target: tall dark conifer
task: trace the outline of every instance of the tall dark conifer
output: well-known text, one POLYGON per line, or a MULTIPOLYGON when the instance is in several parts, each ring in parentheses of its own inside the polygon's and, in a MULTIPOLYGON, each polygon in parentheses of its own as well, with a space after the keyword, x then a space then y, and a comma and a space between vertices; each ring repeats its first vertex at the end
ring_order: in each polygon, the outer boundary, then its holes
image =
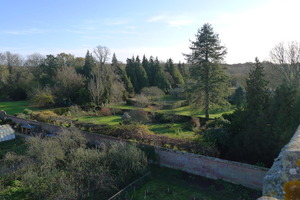
POLYGON ((196 94, 190 97, 194 98, 193 102, 200 107, 204 106, 205 115, 206 119, 209 119, 209 112, 213 104, 220 105, 228 105, 226 99, 229 94, 228 78, 220 64, 227 52, 225 47, 221 45, 219 39, 218 34, 214 33, 212 26, 209 24, 204 24, 202 28, 198 30, 195 41, 191 41, 191 45, 190 48, 192 52, 189 54, 185 54, 189 62, 192 66, 192 70, 191 75, 194 80, 194 83, 191 92, 196 94))

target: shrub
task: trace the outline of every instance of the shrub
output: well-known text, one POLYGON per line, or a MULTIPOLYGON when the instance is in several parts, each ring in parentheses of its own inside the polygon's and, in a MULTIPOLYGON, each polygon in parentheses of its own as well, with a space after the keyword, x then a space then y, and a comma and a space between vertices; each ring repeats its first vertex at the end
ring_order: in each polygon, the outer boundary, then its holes
POLYGON ((183 91, 184 93, 184 89, 182 88, 174 88, 170 90, 169 93, 173 98, 183 98, 184 96, 183 91))
POLYGON ((146 87, 141 90, 141 94, 145 96, 151 98, 149 99, 155 100, 160 98, 165 94, 162 90, 157 87, 146 87))
POLYGON ((81 106, 75 105, 74 106, 70 106, 69 109, 69 113, 70 111, 71 116, 77 116, 82 114, 83 112, 81 108, 79 107, 81 106))
POLYGON ((134 109, 136 110, 132 110, 128 113, 131 118, 131 120, 141 123, 144 123, 149 122, 150 119, 148 115, 148 112, 142 109, 134 109))
POLYGON ((41 107, 49 107, 54 105, 55 104, 55 100, 53 95, 50 93, 45 92, 41 92, 41 93, 35 95, 32 99, 32 101, 36 106, 41 107))
POLYGON ((50 123, 56 120, 59 116, 52 111, 48 110, 45 111, 35 112, 32 113, 32 119, 36 120, 41 122, 50 123))
POLYGON ((101 108, 99 112, 98 110, 98 115, 103 116, 111 116, 112 114, 111 110, 108 108, 101 108))
MULTIPOLYGON (((14 153, 7 153, 1 166, 1 170, 5 171, 6 175, 1 177, 0 186, 4 183, 11 182, 16 180, 20 181, 19 185, 24 187, 26 194, 20 197, 13 194, 9 195, 6 199, 100 199, 108 199, 109 192, 124 185, 124 183, 128 183, 132 177, 139 175, 145 171, 147 165, 147 161, 144 153, 139 149, 132 145, 128 145, 123 143, 115 143, 101 150, 87 147, 87 141, 81 132, 76 129, 70 129, 61 133, 55 137, 49 138, 31 137, 26 140, 26 145, 28 145, 28 150, 25 155, 18 155, 14 153)), ((11 190, 10 185, 5 190, 11 190)), ((19 193, 15 189, 11 192, 19 193)))
POLYGON ((191 126, 193 129, 198 129, 200 126, 200 122, 199 118, 195 117, 191 117, 191 122, 190 120, 191 126))
POLYGON ((27 109, 24 109, 23 114, 28 115, 32 115, 33 111, 29 109, 25 108, 27 109))
POLYGON ((140 107, 145 107, 146 105, 150 104, 150 102, 148 98, 146 96, 142 95, 136 95, 135 97, 135 101, 134 105, 140 107))
POLYGON ((61 108, 56 108, 51 110, 58 115, 62 115, 66 114, 69 110, 69 108, 68 107, 65 107, 61 108))

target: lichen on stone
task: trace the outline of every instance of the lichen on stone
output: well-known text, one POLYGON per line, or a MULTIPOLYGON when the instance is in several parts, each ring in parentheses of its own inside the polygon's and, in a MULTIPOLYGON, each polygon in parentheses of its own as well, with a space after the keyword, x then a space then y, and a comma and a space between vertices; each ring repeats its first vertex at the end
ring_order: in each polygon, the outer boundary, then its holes
POLYGON ((294 181, 289 181, 285 183, 284 184, 284 200, 300 200, 300 181, 298 180, 292 180, 294 181))
POLYGON ((296 163, 297 166, 300 167, 300 159, 298 159, 296 163))

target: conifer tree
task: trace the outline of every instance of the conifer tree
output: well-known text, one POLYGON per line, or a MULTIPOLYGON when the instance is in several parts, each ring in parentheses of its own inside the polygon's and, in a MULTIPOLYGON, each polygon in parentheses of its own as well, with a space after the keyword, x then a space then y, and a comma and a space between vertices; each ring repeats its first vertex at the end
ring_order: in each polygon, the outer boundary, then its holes
POLYGON ((95 67, 96 66, 94 58, 93 59, 92 54, 88 53, 90 52, 88 50, 85 57, 85 62, 83 68, 83 73, 85 77, 90 78, 92 74, 92 71, 95 67))
POLYGON ((126 71, 126 75, 127 73, 128 77, 130 80, 134 89, 134 91, 138 91, 139 90, 138 81, 135 70, 135 60, 133 56, 132 59, 127 58, 127 64, 125 69, 126 71))
POLYGON ((262 111, 266 110, 267 107, 269 102, 269 95, 267 87, 268 83, 269 82, 265 80, 265 76, 264 69, 260 62, 259 62, 258 58, 255 58, 255 65, 254 69, 250 70, 249 77, 246 82, 247 85, 246 90, 247 109, 251 112, 258 111, 262 111))
POLYGON ((193 86, 191 92, 196 94, 192 96, 193 103, 200 107, 204 106, 205 115, 206 119, 209 119, 209 112, 213 104, 220 105, 228 105, 227 98, 229 94, 228 78, 223 69, 219 64, 224 58, 227 52, 225 47, 221 45, 219 39, 218 34, 214 33, 212 26, 209 24, 204 24, 201 29, 199 29, 196 35, 196 41, 191 41, 190 51, 193 51, 189 54, 185 54, 189 62, 192 66, 191 76, 194 81, 193 86))
POLYGON ((180 72, 174 64, 172 59, 171 58, 169 59, 168 60, 166 64, 166 67, 165 67, 168 72, 169 72, 172 77, 174 84, 173 82, 172 88, 174 88, 184 84, 184 80, 180 72))
POLYGON ((156 58, 156 61, 155 59, 153 68, 154 76, 154 81, 155 79, 154 85, 163 90, 166 92, 170 89, 171 89, 171 86, 165 75, 165 74, 161 66, 159 60, 158 62, 158 58, 156 58))
POLYGON ((149 85, 149 83, 147 74, 145 70, 142 66, 140 61, 139 56, 137 56, 135 62, 135 70, 138 83, 137 91, 135 91, 139 93, 142 88, 150 86, 149 85))

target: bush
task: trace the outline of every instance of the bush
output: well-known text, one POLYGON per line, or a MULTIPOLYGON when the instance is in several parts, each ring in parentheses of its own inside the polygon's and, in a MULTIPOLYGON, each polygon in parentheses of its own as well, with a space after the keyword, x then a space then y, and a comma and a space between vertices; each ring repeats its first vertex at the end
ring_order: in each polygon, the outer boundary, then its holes
POLYGON ((146 96, 142 95, 136 95, 135 97, 135 101, 134 105, 138 107, 144 107, 148 105, 149 103, 150 105, 150 102, 148 98, 146 96))
POLYGON ((25 108, 27 109, 24 109, 23 114, 28 115, 32 115, 33 111, 29 109, 25 108))
POLYGON ((148 115, 148 112, 142 109, 134 109, 136 110, 132 110, 128 113, 131 118, 131 120, 136 122, 143 123, 149 122, 150 119, 148 115))
POLYGON ((160 98, 165 94, 162 90, 157 87, 146 87, 141 90, 141 94, 145 96, 150 98, 151 100, 155 100, 160 98))
POLYGON ((69 112, 71 115, 72 116, 78 116, 82 114, 83 112, 81 108, 79 107, 81 106, 75 105, 74 106, 70 106, 69 108, 69 112))
POLYGON ((112 113, 109 108, 101 108, 100 111, 99 110, 97 114, 101 116, 111 116, 112 114, 112 113))
MULTIPOLYGON (((22 187, 25 192, 22 196, 15 189, 8 195, 0 192, 0 198, 9 199, 84 199, 107 199, 111 192, 129 182, 131 178, 141 174, 146 170, 147 162, 144 152, 132 145, 128 145, 123 143, 114 143, 102 149, 88 148, 86 139, 81 132, 76 129, 70 129, 59 134, 55 137, 50 138, 30 137, 25 141, 28 146, 28 150, 25 155, 18 155, 14 153, 7 153, 1 166, 1 170, 7 172, 0 181, 0 185, 5 187, 3 183, 18 181, 17 185, 22 187)), ((10 190, 15 184, 10 184, 4 191, 10 190)))
POLYGON ((173 98, 183 98, 184 96, 183 91, 184 93, 184 89, 182 88, 174 88, 170 90, 169 93, 173 98))
POLYGON ((59 116, 52 111, 48 110, 45 111, 35 112, 32 113, 32 119, 36 120, 40 122, 50 123, 56 120, 59 116))
POLYGON ((41 107, 49 107, 54 105, 55 104, 55 100, 54 96, 50 93, 45 92, 41 92, 41 93, 35 95, 32 99, 32 101, 36 106, 41 107))

